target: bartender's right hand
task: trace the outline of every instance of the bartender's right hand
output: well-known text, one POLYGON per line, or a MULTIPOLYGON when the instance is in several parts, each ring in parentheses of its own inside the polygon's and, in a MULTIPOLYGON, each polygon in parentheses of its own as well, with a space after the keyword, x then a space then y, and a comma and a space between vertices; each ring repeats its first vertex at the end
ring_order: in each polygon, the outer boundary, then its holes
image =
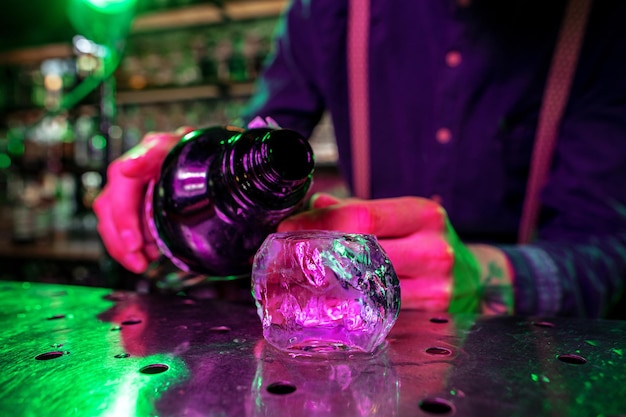
POLYGON ((143 211, 146 189, 151 180, 158 178, 162 164, 170 150, 176 145, 185 134, 191 132, 194 128, 184 127, 173 133, 148 133, 139 144, 111 163, 107 170, 107 183, 94 202, 93 208, 98 220, 97 229, 109 254, 126 269, 135 273, 143 273, 148 267, 149 263, 157 259, 160 252, 145 226, 145 218, 143 211))

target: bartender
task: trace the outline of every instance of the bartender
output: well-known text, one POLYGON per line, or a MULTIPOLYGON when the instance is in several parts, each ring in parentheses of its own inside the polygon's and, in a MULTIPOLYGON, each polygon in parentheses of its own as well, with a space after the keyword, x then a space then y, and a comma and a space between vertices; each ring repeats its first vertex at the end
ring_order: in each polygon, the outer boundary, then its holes
MULTIPOLYGON (((586 27, 545 184, 540 195, 540 211, 531 242, 517 244, 542 100, 560 28, 569 7, 579 0, 547 2, 539 1, 458 0, 403 2, 384 0, 319 0, 293 0, 286 10, 271 59, 267 62, 243 121, 259 116, 268 117, 308 137, 326 110, 331 115, 338 147, 340 168, 355 198, 341 199, 324 193, 313 197, 310 210, 283 221, 278 230, 326 229, 375 234, 387 252, 401 281, 403 308, 528 315, 601 317, 611 314, 623 291, 626 278, 626 39, 626 3, 616 0, 594 1, 587 13, 586 27)), ((189 128, 173 133, 151 133, 135 148, 109 165, 107 184, 95 203, 99 231, 110 254, 129 270, 141 274, 158 255, 155 244, 142 233, 140 207, 147 182, 158 175, 164 156, 189 128)))

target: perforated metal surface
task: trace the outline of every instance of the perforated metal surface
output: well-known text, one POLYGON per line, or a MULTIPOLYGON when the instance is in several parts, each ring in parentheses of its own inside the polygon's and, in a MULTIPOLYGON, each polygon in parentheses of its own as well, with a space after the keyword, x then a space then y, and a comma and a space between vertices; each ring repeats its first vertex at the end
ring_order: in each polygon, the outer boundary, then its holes
POLYGON ((289 356, 274 350, 262 341, 260 321, 252 304, 114 292, 104 289, 28 283, 1 282, 0 339, 2 346, 0 385, 0 416, 13 416, 407 416, 613 416, 626 414, 626 359, 626 323, 590 320, 459 317, 402 311, 385 347, 374 355, 328 359, 289 356))

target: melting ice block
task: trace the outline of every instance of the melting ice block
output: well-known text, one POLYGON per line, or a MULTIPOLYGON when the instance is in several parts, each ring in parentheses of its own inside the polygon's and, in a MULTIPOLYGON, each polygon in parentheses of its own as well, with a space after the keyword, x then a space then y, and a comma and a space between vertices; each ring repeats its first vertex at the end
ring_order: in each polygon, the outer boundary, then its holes
POLYGON ((252 273, 252 288, 266 341, 280 350, 292 352, 372 352, 382 344, 395 322, 400 308, 400 288, 398 278, 388 257, 374 235, 341 233, 329 231, 298 231, 300 232, 275 233, 268 236, 255 255, 252 273))

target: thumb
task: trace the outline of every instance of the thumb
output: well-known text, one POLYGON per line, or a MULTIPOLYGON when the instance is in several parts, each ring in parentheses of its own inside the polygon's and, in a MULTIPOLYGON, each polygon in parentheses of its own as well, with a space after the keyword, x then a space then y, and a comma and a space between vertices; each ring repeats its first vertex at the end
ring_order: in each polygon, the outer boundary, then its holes
POLYGON ((313 209, 319 209, 331 206, 340 203, 342 200, 327 193, 320 192, 315 194, 311 198, 310 207, 313 209))
POLYGON ((150 133, 146 134, 139 144, 132 148, 118 159, 119 169, 121 173, 129 177, 142 178, 151 178, 158 176, 163 162, 170 151, 181 139, 186 134, 193 130, 190 126, 180 129, 173 133, 150 133))

